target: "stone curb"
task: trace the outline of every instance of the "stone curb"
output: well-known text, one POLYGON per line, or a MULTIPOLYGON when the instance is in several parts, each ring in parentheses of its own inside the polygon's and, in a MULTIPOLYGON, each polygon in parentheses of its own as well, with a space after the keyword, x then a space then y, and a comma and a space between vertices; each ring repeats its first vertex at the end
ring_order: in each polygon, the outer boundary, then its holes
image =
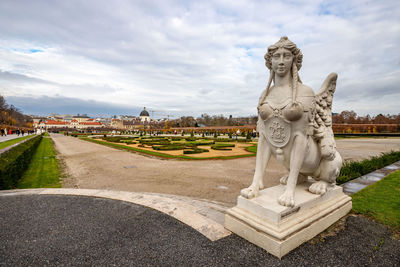
POLYGON ((343 188, 344 193, 348 194, 346 195, 351 195, 378 181, 382 180, 384 177, 395 171, 400 169, 400 161, 398 161, 394 163, 385 167, 352 180, 345 183, 341 185, 343 188))
POLYGON ((166 195, 150 193, 142 193, 119 191, 106 190, 88 189, 48 188, 42 188, 40 189, 30 189, 6 190, 0 192, 0 197, 14 196, 19 195, 68 195, 94 197, 110 199, 123 201, 141 205, 157 210, 170 216, 182 222, 196 230, 212 241, 215 241, 230 235, 232 233, 224 228, 224 214, 227 207, 215 202, 203 200, 197 200, 185 197, 170 195, 166 195))

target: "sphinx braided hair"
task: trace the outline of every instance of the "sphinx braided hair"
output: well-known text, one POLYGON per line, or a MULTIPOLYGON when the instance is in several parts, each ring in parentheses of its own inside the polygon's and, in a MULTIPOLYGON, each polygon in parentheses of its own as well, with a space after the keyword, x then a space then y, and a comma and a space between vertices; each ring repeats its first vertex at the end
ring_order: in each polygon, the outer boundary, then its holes
POLYGON ((266 65, 270 72, 270 76, 267 88, 267 94, 270 88, 272 80, 274 80, 275 73, 272 69, 272 62, 271 62, 273 54, 280 48, 284 48, 290 51, 293 55, 293 61, 291 70, 292 78, 292 85, 293 91, 292 98, 292 102, 295 102, 297 91, 297 82, 303 83, 302 82, 297 72, 301 69, 302 63, 303 55, 301 51, 293 42, 288 39, 289 38, 285 36, 280 38, 278 42, 268 47, 268 50, 264 57, 266 61, 266 65))

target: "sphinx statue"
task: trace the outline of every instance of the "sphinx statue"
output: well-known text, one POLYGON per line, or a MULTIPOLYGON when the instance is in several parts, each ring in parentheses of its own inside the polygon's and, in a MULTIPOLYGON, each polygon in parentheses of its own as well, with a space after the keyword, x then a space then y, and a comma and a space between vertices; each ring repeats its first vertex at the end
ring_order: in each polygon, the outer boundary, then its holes
POLYGON ((249 187, 241 190, 241 196, 245 198, 250 199, 258 196, 259 192, 263 187, 263 180, 267 165, 272 155, 277 161, 284 165, 290 173, 280 179, 280 183, 286 185, 284 192, 277 200, 281 206, 295 207, 294 197, 296 185, 307 180, 313 182, 308 189, 311 193, 322 195, 334 185, 342 166, 342 159, 336 148, 332 127, 332 100, 336 87, 337 73, 330 73, 316 95, 311 88, 303 84, 298 73, 302 65, 303 54, 298 47, 286 37, 282 37, 278 42, 268 48, 265 58, 267 68, 271 71, 267 87, 262 93, 258 103, 258 121, 257 126, 259 134, 258 149, 256 159, 256 167, 252 183, 249 187))
POLYGON ((258 103, 258 119, 257 126, 259 134, 258 147, 256 158, 256 167, 252 183, 248 188, 242 189, 236 205, 225 212, 225 227, 229 230, 264 249, 276 257, 281 258, 295 248, 323 231, 350 211, 352 207, 351 198, 343 193, 343 188, 334 184, 342 166, 342 159, 336 148, 332 127, 332 100, 336 87, 337 73, 332 73, 326 78, 317 94, 309 87, 303 84, 298 73, 302 65, 303 56, 299 48, 286 37, 282 37, 277 43, 269 47, 265 57, 266 65, 270 72, 267 88, 262 93, 258 103), (271 155, 288 170, 288 174, 282 177, 279 185, 263 188, 263 180, 271 155))

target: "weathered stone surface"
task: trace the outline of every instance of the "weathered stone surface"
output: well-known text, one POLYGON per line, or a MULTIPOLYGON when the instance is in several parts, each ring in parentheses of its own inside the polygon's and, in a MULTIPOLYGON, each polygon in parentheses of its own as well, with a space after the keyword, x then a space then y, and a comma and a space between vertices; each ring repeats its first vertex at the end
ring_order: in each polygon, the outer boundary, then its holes
POLYGON ((228 210, 225 220, 225 227, 235 233, 249 241, 263 248, 273 255, 280 258, 303 243, 309 240, 327 228, 350 211, 352 206, 351 202, 351 198, 344 194, 341 187, 335 186, 329 190, 322 196, 310 193, 307 189, 310 184, 308 182, 296 187, 296 206, 292 207, 287 207, 280 205, 275 198, 284 191, 284 186, 280 185, 262 190, 257 198, 247 199, 239 196, 237 206, 228 210))
POLYGON ((302 65, 302 54, 295 44, 286 37, 282 37, 277 43, 269 47, 265 57, 266 65, 270 70, 270 78, 266 89, 262 94, 259 100, 258 107, 259 114, 257 127, 260 134, 256 159, 256 167, 252 183, 249 187, 242 190, 238 200, 237 206, 227 211, 225 227, 276 256, 280 258, 298 246, 321 232, 346 214, 351 210, 351 198, 344 194, 342 188, 334 185, 342 167, 342 158, 337 150, 332 129, 332 100, 336 87, 337 73, 332 73, 328 75, 317 94, 309 87, 301 82, 298 71, 302 65), (289 174, 279 179, 282 185, 269 188, 260 191, 264 186, 264 177, 271 155, 288 170, 289 174))
POLYGON ((263 180, 267 165, 272 155, 289 170, 288 176, 280 180, 287 187, 278 198, 280 205, 293 207, 295 204, 294 197, 296 184, 310 176, 314 179, 315 183, 310 185, 309 191, 315 194, 324 194, 330 185, 334 184, 342 166, 342 159, 336 148, 332 127, 332 100, 336 87, 337 73, 331 73, 325 80, 318 93, 314 93, 312 89, 301 82, 298 71, 301 67, 303 57, 299 48, 286 37, 282 37, 277 43, 269 47, 265 57, 266 65, 270 70, 270 78, 266 89, 260 97, 258 105, 259 116, 257 126, 260 136, 258 143, 258 149, 255 174, 251 185, 240 192, 242 196, 250 199, 255 197, 259 194, 259 190, 263 188, 263 180))

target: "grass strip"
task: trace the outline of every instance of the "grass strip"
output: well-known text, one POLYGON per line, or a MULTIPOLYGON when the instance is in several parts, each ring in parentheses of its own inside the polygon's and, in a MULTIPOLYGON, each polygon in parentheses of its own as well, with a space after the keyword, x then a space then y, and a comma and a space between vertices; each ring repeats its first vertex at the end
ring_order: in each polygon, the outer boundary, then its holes
POLYGON ((21 137, 5 141, 0 143, 0 149, 3 149, 9 146, 13 145, 26 139, 32 137, 32 135, 27 135, 22 137, 21 137))
POLYGON ((139 152, 140 153, 158 157, 168 159, 175 159, 196 160, 200 160, 221 159, 232 159, 255 156, 255 154, 249 154, 230 156, 209 157, 199 158, 180 155, 179 156, 166 154, 162 153, 145 150, 133 147, 126 146, 121 144, 110 143, 98 140, 94 140, 90 138, 84 137, 80 137, 81 140, 83 140, 99 144, 104 145, 115 148, 120 149, 131 151, 139 152))
POLYGON ((54 148, 53 142, 51 138, 42 138, 42 139, 30 163, 28 168, 22 177, 17 186, 17 187, 21 189, 26 188, 57 188, 61 187, 60 178, 60 167, 58 159, 56 157, 56 152, 54 148))
POLYGON ((400 151, 390 151, 392 152, 383 153, 379 156, 374 156, 369 159, 365 159, 361 161, 351 161, 345 162, 342 168, 338 178, 336 180, 339 185, 359 177, 363 175, 384 167, 393 163, 400 160, 400 151))
POLYGON ((360 213, 373 218, 382 223, 391 227, 396 231, 400 231, 400 170, 390 174, 381 180, 352 195, 353 209, 356 213, 360 213))
POLYGON ((253 153, 257 153, 258 144, 257 146, 257 144, 253 144, 253 145, 246 148, 246 150, 253 153))

